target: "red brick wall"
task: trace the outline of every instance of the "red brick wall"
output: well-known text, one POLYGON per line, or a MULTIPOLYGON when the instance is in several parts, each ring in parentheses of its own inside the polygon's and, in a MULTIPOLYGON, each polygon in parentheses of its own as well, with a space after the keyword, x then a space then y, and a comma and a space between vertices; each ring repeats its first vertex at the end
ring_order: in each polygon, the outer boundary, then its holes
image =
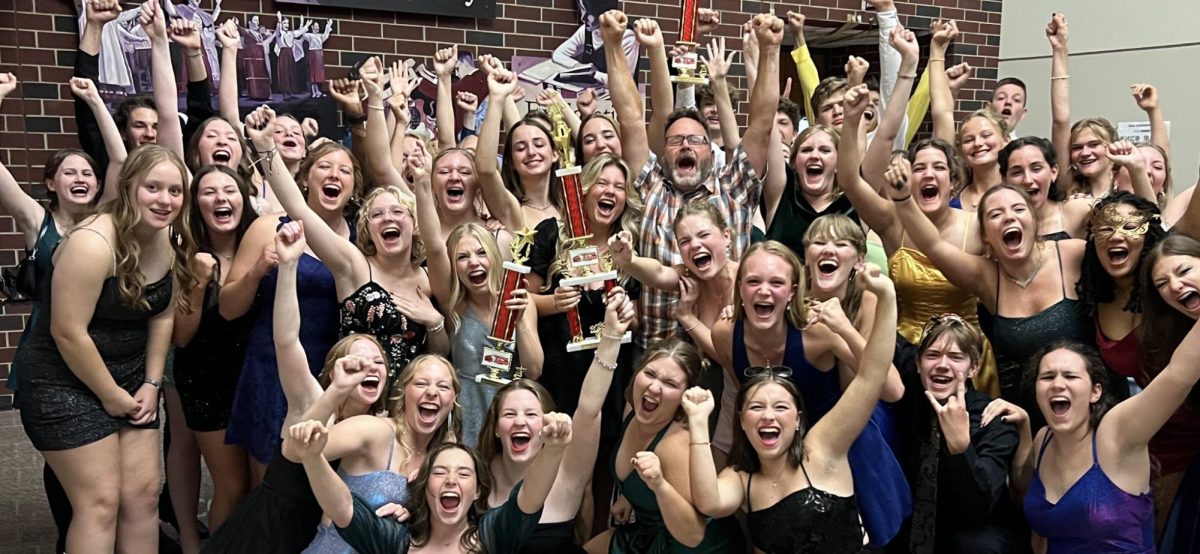
MULTIPOLYGON (((388 62, 396 58, 428 58, 435 46, 455 43, 508 60, 513 54, 546 56, 579 26, 575 0, 499 0, 497 20, 472 20, 358 10, 344 10, 279 3, 269 0, 223 0, 221 19, 235 15, 245 22, 247 13, 261 13, 265 24, 273 25, 276 10, 292 16, 337 20, 336 34, 325 44, 329 75, 338 76, 364 55, 383 54, 388 62)), ((70 77, 77 35, 74 0, 8 0, 0 3, 0 71, 16 73, 23 86, 0 106, 0 158, 21 183, 37 194, 43 193, 39 180, 43 162, 54 149, 77 146, 69 90, 65 82, 70 77)), ((965 61, 977 68, 975 77, 960 95, 960 111, 978 109, 990 96, 991 83, 997 78, 1001 8, 999 0, 931 0, 918 3, 897 2, 904 24, 915 30, 928 29, 930 20, 939 17, 957 19, 962 33, 949 64, 965 61)), ((713 0, 709 4, 721 12, 724 23, 716 34, 731 38, 730 48, 740 48, 739 26, 753 14, 772 9, 780 16, 798 4, 811 25, 836 26, 860 10, 860 0, 802 0, 784 5, 750 0, 713 0)), ((680 0, 622 0, 629 16, 658 18, 670 43, 677 37, 680 0)), ((0 379, 5 377, 28 312, 28 306, 6 306, 0 314, 0 379)), ((14 265, 23 246, 10 217, 0 214, 0 266, 14 265)), ((0 385, 0 408, 10 405, 12 395, 0 385)), ((739 87, 744 87, 743 70, 734 68, 739 87)), ((204 0, 202 6, 211 10, 211 0, 204 0)), ((869 23, 874 15, 862 14, 869 23)))

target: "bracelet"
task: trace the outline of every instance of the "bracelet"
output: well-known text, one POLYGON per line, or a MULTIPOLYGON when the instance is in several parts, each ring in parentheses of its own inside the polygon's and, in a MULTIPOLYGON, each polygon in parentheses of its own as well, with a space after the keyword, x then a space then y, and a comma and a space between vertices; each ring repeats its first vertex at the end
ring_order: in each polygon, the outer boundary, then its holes
POLYGON ((190 58, 197 58, 202 56, 202 53, 199 51, 195 51, 194 53, 190 52, 187 52, 186 55, 190 58))
POLYGON ((687 333, 691 331, 700 325, 701 323, 698 319, 697 322, 691 326, 684 329, 684 332, 687 333))
POLYGON ((606 338, 621 341, 624 339, 624 335, 612 335, 605 333, 601 333, 602 338, 606 338))
POLYGON ((429 335, 435 334, 444 330, 445 326, 445 318, 443 318, 438 324, 431 328, 427 329, 426 334, 429 335))
POLYGON ((910 79, 915 80, 917 76, 916 73, 912 73, 914 74, 898 75, 898 79, 910 79))
POLYGON ((371 109, 376 110, 383 112, 386 111, 386 107, 382 106, 375 106, 367 103, 367 107, 371 109))
POLYGON ((594 362, 599 365, 603 368, 610 371, 614 371, 618 368, 618 364, 614 361, 613 363, 607 363, 600 359, 599 356, 594 356, 594 362))
POLYGON ((912 198, 911 194, 903 198, 896 199, 892 199, 893 203, 898 203, 907 201, 912 198))
POLYGON ((711 441, 694 441, 690 442, 690 446, 695 446, 699 445, 703 446, 707 446, 711 445, 711 441))
POLYGON ((945 62, 945 58, 930 58, 926 61, 929 62, 936 62, 934 61, 941 62, 945 62))
POLYGON ((161 380, 156 381, 156 380, 148 378, 144 378, 143 384, 149 384, 154 386, 159 389, 161 389, 161 380))
POLYGON ((1051 80, 1066 80, 1070 78, 1070 74, 1063 76, 1053 76, 1052 75, 1051 80))
POLYGON ((367 115, 359 115, 357 116, 347 116, 346 121, 348 125, 352 126, 368 122, 367 121, 367 115))

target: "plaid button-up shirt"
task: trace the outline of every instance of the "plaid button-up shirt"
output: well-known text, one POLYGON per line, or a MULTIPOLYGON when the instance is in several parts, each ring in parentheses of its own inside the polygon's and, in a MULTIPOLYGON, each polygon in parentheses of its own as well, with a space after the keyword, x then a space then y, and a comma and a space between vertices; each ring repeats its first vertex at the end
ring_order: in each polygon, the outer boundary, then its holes
MULTIPOLYGON (((739 259, 750 244, 753 209, 761 203, 762 181, 749 162, 743 148, 739 147, 721 169, 694 190, 686 192, 678 191, 666 180, 663 169, 656 156, 652 153, 633 184, 641 194, 645 205, 638 247, 639 255, 654 259, 667 266, 677 266, 684 263, 676 242, 672 224, 677 213, 685 204, 698 198, 706 198, 724 217, 732 235, 732 260, 739 259)), ((640 303, 642 322, 638 338, 639 344, 644 347, 652 342, 670 337, 680 331, 673 316, 679 293, 658 290, 646 287, 642 293, 640 303)))

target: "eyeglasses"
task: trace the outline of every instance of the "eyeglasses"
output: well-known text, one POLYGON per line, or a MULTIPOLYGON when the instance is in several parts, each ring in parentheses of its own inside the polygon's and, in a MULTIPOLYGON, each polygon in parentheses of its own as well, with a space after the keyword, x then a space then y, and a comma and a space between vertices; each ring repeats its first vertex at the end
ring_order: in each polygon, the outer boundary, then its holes
POLYGON ((924 337, 935 327, 941 325, 957 324, 966 327, 971 327, 962 317, 955 313, 943 313, 932 317, 923 325, 921 336, 924 337))
POLYGON ((666 137, 665 144, 673 147, 682 145, 685 140, 689 146, 701 146, 709 143, 708 137, 703 135, 674 135, 666 137))
POLYGON ((791 377, 793 371, 790 367, 784 366, 776 366, 767 365, 763 366, 755 366, 747 367, 744 371, 746 377, 751 378, 761 374, 768 374, 774 377, 782 378, 786 379, 791 377))

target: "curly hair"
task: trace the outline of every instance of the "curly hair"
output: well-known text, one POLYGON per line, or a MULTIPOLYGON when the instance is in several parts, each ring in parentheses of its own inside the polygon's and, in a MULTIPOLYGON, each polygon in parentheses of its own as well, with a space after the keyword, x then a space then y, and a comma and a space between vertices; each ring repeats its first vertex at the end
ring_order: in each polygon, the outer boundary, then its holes
MULTIPOLYGON (((144 293, 146 282, 139 269, 141 246, 135 235, 135 229, 142 220, 135 192, 154 168, 163 163, 171 164, 179 172, 181 185, 187 181, 187 170, 183 162, 173 151, 155 144, 148 144, 134 150, 128 157, 120 172, 116 199, 103 205, 98 213, 111 216, 116 237, 112 247, 117 261, 116 273, 119 295, 129 306, 145 310, 150 308, 144 293)), ((180 214, 171 224, 169 230, 169 242, 173 252, 172 271, 177 282, 173 292, 174 302, 187 314, 193 309, 186 293, 198 281, 192 271, 190 262, 197 249, 191 230, 190 188, 185 185, 182 192, 183 200, 180 214)))
POLYGON ((472 553, 482 552, 482 546, 479 535, 479 521, 483 514, 489 510, 488 500, 493 484, 493 480, 490 469, 469 446, 456 442, 443 442, 434 447, 428 452, 417 477, 409 483, 410 499, 406 506, 411 518, 408 524, 411 534, 411 545, 416 546, 424 546, 431 537, 432 516, 427 497, 428 483, 434 465, 441 454, 449 450, 460 450, 467 454, 472 461, 475 470, 477 499, 468 507, 466 520, 467 524, 459 542, 461 548, 472 553))
POLYGON ((1042 359, 1047 355, 1058 350, 1068 350, 1081 358, 1092 384, 1101 386, 1101 398, 1089 406, 1089 424, 1091 429, 1097 428, 1104 416, 1117 402, 1110 390, 1111 383, 1108 369, 1096 348, 1068 339, 1060 339, 1052 342, 1030 358, 1023 375, 1021 384, 1024 398, 1032 399, 1036 405, 1036 383, 1041 366, 1042 359))
POLYGON ((362 202, 362 208, 355 219, 356 231, 356 244, 364 256, 371 257, 375 256, 379 253, 368 231, 370 216, 370 208, 379 197, 385 194, 392 194, 403 207, 408 211, 413 222, 413 231, 410 248, 410 263, 417 267, 424 262, 426 257, 426 249, 420 235, 416 217, 416 208, 415 199, 404 190, 394 185, 388 185, 373 189, 362 202))
MULTIPOLYGON (((1139 211, 1150 215, 1147 231, 1144 236, 1142 249, 1138 254, 1138 264, 1133 273, 1133 282, 1130 296, 1122 310, 1137 314, 1142 312, 1142 297, 1138 293, 1142 288, 1145 276, 1142 268, 1149 254, 1167 234, 1162 227, 1158 206, 1154 203, 1125 191, 1114 191, 1093 206, 1091 214, 1097 214, 1110 205, 1123 204, 1128 205, 1139 211)), ((1080 301, 1089 315, 1095 315, 1099 305, 1114 301, 1116 297, 1116 284, 1099 259, 1093 230, 1089 224, 1087 239, 1080 278, 1076 285, 1076 290, 1080 301)))

